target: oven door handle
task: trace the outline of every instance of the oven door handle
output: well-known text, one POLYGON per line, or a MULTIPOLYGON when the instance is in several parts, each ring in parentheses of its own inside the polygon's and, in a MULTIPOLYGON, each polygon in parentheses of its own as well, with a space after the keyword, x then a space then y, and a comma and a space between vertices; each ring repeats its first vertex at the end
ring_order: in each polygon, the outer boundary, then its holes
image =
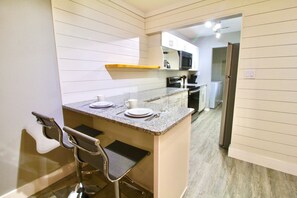
POLYGON ((196 93, 200 91, 200 89, 196 89, 198 90, 189 91, 189 95, 196 93))

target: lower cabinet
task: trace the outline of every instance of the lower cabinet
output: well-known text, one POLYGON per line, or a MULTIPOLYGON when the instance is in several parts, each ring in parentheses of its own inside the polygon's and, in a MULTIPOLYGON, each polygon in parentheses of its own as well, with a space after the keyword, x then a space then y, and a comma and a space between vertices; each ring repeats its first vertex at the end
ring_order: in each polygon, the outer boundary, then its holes
POLYGON ((188 92, 186 91, 184 92, 182 92, 181 95, 181 107, 186 107, 187 109, 188 105, 188 92))
POLYGON ((201 86, 200 85, 200 89, 199 102, 199 107, 198 111, 200 112, 205 109, 206 105, 206 94, 207 86, 205 85, 201 86))
POLYGON ((181 105, 181 94, 177 93, 179 94, 176 94, 168 96, 168 104, 169 108, 176 107, 180 107, 181 105))
POLYGON ((162 98, 151 101, 150 102, 150 103, 161 104, 167 104, 168 100, 168 97, 162 97, 162 98))
POLYGON ((169 108, 178 107, 188 107, 188 93, 187 91, 183 91, 169 96, 166 96, 156 100, 150 101, 150 103, 163 104, 169 108))

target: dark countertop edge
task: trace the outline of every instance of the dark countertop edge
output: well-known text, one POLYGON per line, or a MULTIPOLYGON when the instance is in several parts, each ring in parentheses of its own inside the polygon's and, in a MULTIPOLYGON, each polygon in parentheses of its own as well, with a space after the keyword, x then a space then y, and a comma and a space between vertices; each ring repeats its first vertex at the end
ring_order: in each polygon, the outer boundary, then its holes
POLYGON ((160 131, 152 131, 148 129, 143 128, 121 122, 108 118, 102 116, 98 116, 75 109, 71 108, 72 107, 68 107, 64 105, 63 104, 62 108, 68 110, 72 111, 86 115, 96 118, 100 118, 105 120, 108 121, 119 124, 120 125, 135 129, 145 133, 148 133, 155 136, 159 136, 164 134, 179 123, 183 120, 188 116, 191 115, 194 110, 195 109, 189 108, 189 112, 184 116, 179 119, 174 123, 165 129, 166 130, 160 131))

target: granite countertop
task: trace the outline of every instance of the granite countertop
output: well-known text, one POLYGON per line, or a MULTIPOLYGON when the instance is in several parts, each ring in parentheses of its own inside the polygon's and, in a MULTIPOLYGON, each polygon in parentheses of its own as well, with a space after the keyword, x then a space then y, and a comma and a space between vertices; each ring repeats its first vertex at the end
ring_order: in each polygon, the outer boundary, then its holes
POLYGON ((127 100, 127 95, 124 94, 122 95, 111 97, 104 99, 107 101, 113 102, 114 106, 107 108, 90 108, 88 105, 96 101, 95 100, 91 100, 79 102, 63 105, 63 108, 84 114, 96 117, 99 117, 118 124, 134 128, 142 132, 149 133, 153 135, 161 135, 165 133, 182 120, 193 112, 193 109, 182 107, 172 107, 168 108, 166 104, 158 104, 150 103, 150 101, 156 100, 161 98, 185 91, 188 89, 174 88, 162 88, 160 89, 151 90, 130 94, 129 98, 138 98, 138 107, 150 108, 156 113, 160 113, 160 118, 155 118, 150 121, 145 121, 146 118, 133 118, 125 116, 124 112, 127 108, 123 105, 125 100, 127 100))

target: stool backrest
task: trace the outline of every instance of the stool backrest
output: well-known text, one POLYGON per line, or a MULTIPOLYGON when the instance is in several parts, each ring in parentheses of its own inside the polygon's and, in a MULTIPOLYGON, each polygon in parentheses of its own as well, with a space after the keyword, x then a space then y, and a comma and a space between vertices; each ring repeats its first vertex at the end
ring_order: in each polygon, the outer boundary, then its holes
POLYGON ((54 139, 58 141, 62 147, 69 149, 70 149, 74 148, 68 145, 63 142, 63 137, 64 135, 62 130, 59 125, 55 122, 54 118, 51 118, 41 114, 34 112, 31 113, 36 117, 37 121, 38 124, 42 125, 43 129, 43 132, 44 136, 50 139, 54 139))
POLYGON ((100 140, 84 134, 78 131, 73 129, 66 126, 62 129, 68 134, 69 138, 69 140, 74 146, 74 154, 77 160, 81 162, 87 163, 92 166, 102 171, 107 178, 111 181, 113 181, 109 176, 109 161, 108 157, 103 148, 100 144, 100 140))

